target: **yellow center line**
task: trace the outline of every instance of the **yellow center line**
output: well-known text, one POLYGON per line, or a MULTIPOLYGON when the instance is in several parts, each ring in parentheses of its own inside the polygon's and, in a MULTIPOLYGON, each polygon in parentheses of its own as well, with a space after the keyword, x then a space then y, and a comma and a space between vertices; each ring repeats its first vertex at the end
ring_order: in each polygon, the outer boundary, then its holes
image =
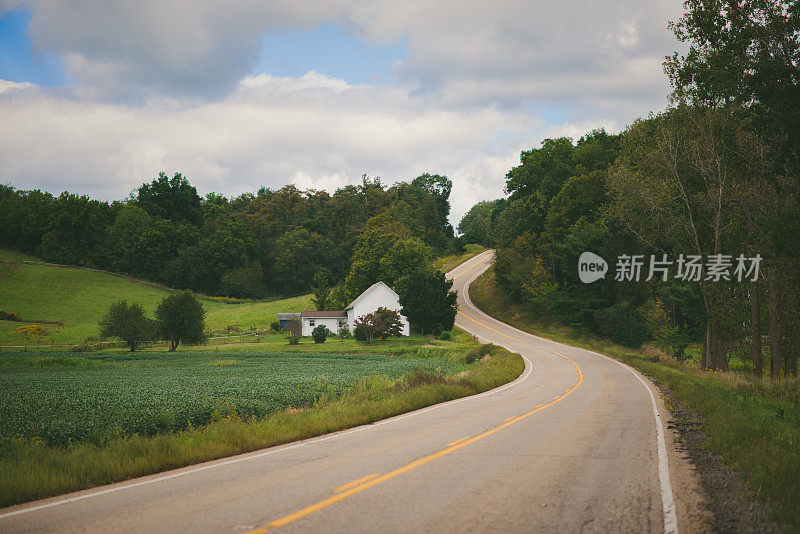
POLYGON ((466 437, 452 442, 447 445, 448 447, 462 442, 469 438, 466 438, 466 437))
POLYGON ((340 486, 336 488, 331 492, 337 493, 351 488, 376 477, 380 476, 380 474, 370 474, 344 485, 340 486))
POLYGON ((381 476, 374 478, 354 487, 345 490, 305 508, 269 523, 266 528, 260 528, 249 532, 248 534, 262 534, 270 528, 278 527, 286 525, 354 495, 449 454, 496 433, 562 400, 572 393, 582 382, 583 377, 580 368, 575 361, 564 355, 543 347, 538 347, 566 359, 574 365, 579 375, 578 381, 574 384, 566 394, 546 404, 539 405, 534 409, 496 427, 475 436, 453 444, 442 450, 419 459, 381 476))
POLYGON ((467 269, 463 272, 453 277, 452 280, 454 280, 461 276, 465 274, 477 266, 481 264, 481 262, 477 262, 469 268, 467 269))
POLYGON ((524 341, 514 337, 510 336, 492 328, 480 322, 465 314, 459 310, 457 313, 474 322, 496 333, 513 340, 517 341, 521 343, 525 343, 524 341))

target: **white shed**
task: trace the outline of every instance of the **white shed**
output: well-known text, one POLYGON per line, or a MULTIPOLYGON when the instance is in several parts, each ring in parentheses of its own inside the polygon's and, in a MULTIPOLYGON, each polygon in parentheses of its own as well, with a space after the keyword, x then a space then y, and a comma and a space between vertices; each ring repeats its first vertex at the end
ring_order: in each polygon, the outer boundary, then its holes
POLYGON ((402 335, 406 336, 410 335, 410 328, 408 320, 405 316, 400 313, 401 307, 398 294, 382 281, 379 281, 368 288, 354 300, 350 304, 345 310, 346 314, 348 327, 352 332, 354 328, 354 322, 358 318, 375 311, 380 307, 396 311, 400 314, 402 325, 402 335))
POLYGON ((347 314, 343 311, 303 311, 301 314, 302 336, 311 336, 314 328, 320 324, 324 325, 332 332, 337 335, 340 327, 347 324, 347 314))

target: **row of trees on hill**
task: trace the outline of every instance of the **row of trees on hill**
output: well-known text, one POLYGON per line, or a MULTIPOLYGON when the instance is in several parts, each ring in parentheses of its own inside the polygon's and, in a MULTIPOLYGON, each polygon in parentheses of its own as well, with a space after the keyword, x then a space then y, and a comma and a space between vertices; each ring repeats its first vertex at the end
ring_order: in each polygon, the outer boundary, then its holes
POLYGON ((308 291, 317 272, 332 286, 344 281, 349 295, 363 287, 374 275, 392 271, 392 265, 423 249, 427 255, 442 253, 461 246, 449 222, 451 181, 443 176, 427 174, 386 187, 377 179, 363 178, 361 184, 342 187, 332 194, 322 191, 301 191, 290 185, 274 191, 266 188, 232 198, 212 193, 203 198, 181 173, 170 177, 162 172, 156 179, 142 185, 127 200, 108 203, 65 192, 58 197, 38 190, 24 191, 0 184, 0 246, 39 256, 47 261, 104 269, 207 294, 246 298, 291 294, 308 291), (351 276, 351 259, 369 262, 372 254, 368 248, 377 243, 382 249, 396 245, 394 259, 374 270, 351 276))
POLYGON ((607 335, 634 346, 649 338, 673 347, 679 357, 688 340, 703 342, 703 367, 726 370, 732 354, 752 363, 755 375, 762 376, 763 354, 768 348, 770 377, 797 375, 800 334, 800 162, 800 15, 785 2, 689 0, 686 13, 673 27, 678 38, 688 44, 688 53, 667 58, 664 66, 673 86, 672 105, 668 110, 636 121, 619 136, 600 131, 590 132, 574 144, 567 138, 545 140, 540 148, 521 153, 521 164, 508 172, 506 183, 508 198, 477 204, 463 218, 458 228, 468 239, 497 248, 496 279, 501 288, 536 316, 607 335), (612 262, 622 254, 677 258, 682 255, 761 257, 759 278, 713 280, 706 271, 698 280, 657 276, 640 282, 615 280, 614 274, 589 285, 578 280, 578 256, 588 250, 612 262))

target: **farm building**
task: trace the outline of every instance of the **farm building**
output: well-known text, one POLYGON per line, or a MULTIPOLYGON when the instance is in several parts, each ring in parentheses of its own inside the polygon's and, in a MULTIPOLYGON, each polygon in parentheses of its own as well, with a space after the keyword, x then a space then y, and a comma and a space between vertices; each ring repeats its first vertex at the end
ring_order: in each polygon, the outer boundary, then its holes
POLYGON ((277 317, 281 330, 286 329, 290 321, 295 320, 301 320, 301 313, 278 313, 277 317))
MULTIPOLYGON (((354 328, 356 319, 373 312, 382 307, 399 312, 401 308, 398 294, 383 282, 379 281, 371 286, 349 304, 345 310, 339 311, 305 311, 300 314, 303 336, 310 336, 313 329, 323 323, 333 334, 338 334, 340 327, 347 325, 348 329, 352 332, 354 328)), ((408 336, 410 332, 409 322, 406 317, 400 314, 402 325, 402 335, 408 336)), ((279 321, 281 316, 290 314, 279 314, 279 321)))

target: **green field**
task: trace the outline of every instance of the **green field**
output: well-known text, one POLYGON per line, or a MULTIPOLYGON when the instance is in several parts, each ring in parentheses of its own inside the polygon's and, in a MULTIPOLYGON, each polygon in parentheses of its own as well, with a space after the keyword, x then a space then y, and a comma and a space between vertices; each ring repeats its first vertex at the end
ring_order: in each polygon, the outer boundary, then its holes
POLYGON ((364 376, 376 374, 396 379, 411 369, 428 367, 450 372, 455 366, 447 361, 362 354, 300 353, 245 351, 223 353, 200 351, 185 351, 176 353, 115 353, 87 355, 53 352, 7 353, 0 355, 0 442, 14 437, 39 438, 49 445, 63 445, 86 441, 101 443, 111 438, 134 434, 149 435, 208 424, 216 412, 234 413, 244 419, 261 418, 274 411, 290 407, 308 407, 322 395, 337 395, 364 376))
MULTIPOLYGON (((63 344, 81 344, 89 337, 98 337, 98 323, 113 302, 120 300, 140 303, 147 314, 152 316, 159 302, 169 293, 167 289, 108 273, 55 265, 20 263, 18 254, 2 250, 0 268, 0 310, 16 313, 26 322, 0 321, 0 345, 26 345, 25 339, 13 332, 20 326, 26 324, 41 324, 49 333, 44 343, 63 344)), ((297 312, 312 308, 311 295, 288 299, 268 302, 247 302, 232 304, 206 298, 201 301, 207 313, 206 328, 210 331, 220 331, 233 323, 245 332, 251 328, 267 328, 279 312, 297 312)))

